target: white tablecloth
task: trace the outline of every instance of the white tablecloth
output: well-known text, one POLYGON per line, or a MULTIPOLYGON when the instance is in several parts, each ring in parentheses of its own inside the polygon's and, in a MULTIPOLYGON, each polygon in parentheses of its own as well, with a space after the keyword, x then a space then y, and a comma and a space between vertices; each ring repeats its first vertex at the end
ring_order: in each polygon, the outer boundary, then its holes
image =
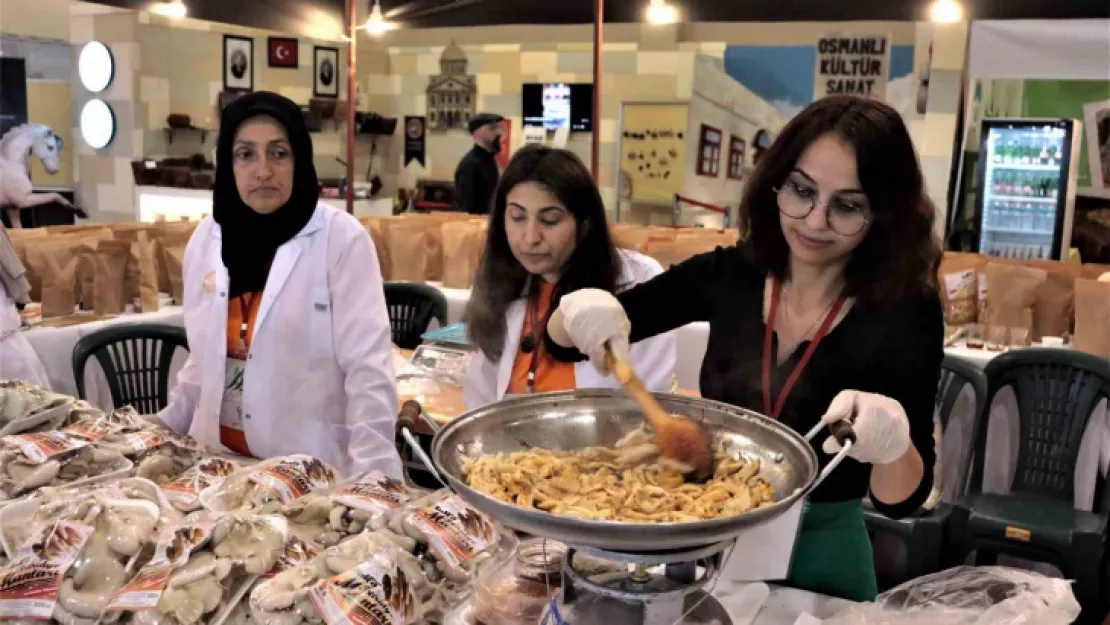
MULTIPOLYGON (((77 390, 72 361, 74 347, 82 337, 110 325, 148 323, 182 326, 183 322, 182 307, 170 306, 153 313, 127 314, 111 319, 60 328, 38 327, 24 331, 24 335, 35 350, 46 371, 53 391, 76 396, 77 390)), ((103 373, 94 358, 87 364, 85 373, 87 398, 92 404, 102 408, 111 408, 110 394, 103 373)), ((185 354, 176 354, 172 370, 175 374, 184 361, 185 354)))

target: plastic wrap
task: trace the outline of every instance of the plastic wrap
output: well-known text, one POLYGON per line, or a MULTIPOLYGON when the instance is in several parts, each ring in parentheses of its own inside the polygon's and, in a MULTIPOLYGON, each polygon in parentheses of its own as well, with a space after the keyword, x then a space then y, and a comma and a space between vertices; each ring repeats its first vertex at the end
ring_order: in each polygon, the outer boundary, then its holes
POLYGON ((113 450, 102 447, 83 438, 60 431, 52 431, 11 435, 0 438, 0 500, 12 499, 28 494, 47 486, 74 486, 117 477, 123 477, 134 466, 127 458, 113 450))
POLYGON ((115 450, 133 460, 136 465, 136 476, 161 484, 168 482, 178 477, 197 464, 202 458, 202 448, 198 441, 187 435, 180 434, 165 428, 148 425, 137 431, 127 431, 108 434, 98 442, 101 446, 115 450))
POLYGON ((379 471, 370 471, 345 481, 332 489, 311 493, 285 506, 281 512, 290 522, 293 531, 306 540, 322 548, 333 546, 349 536, 358 534, 365 529, 384 527, 384 518, 386 514, 412 499, 422 497, 426 492, 413 489, 379 471))
POLYGON ((63 623, 98 618, 113 593, 123 586, 140 557, 160 517, 158 506, 147 501, 126 499, 118 487, 109 486, 102 489, 82 493, 64 492, 51 499, 41 498, 13 504, 2 512, 7 529, 12 529, 10 524, 21 518, 18 535, 5 532, 5 547, 12 555, 10 564, 0 571, 0 615, 7 619, 51 619, 63 623))
POLYGON ((52 429, 58 427, 64 423, 75 400, 71 397, 56 394, 29 383, 18 381, 0 381, 0 436, 41 429, 52 429))
POLYGON ((421 345, 416 350, 411 360, 397 375, 397 393, 401 404, 408 400, 413 400, 420 404, 425 412, 439 423, 443 423, 466 411, 462 387, 469 355, 466 350, 444 345, 421 345))
POLYGON ((166 497, 177 510, 187 513, 202 509, 200 495, 206 489, 220 485, 227 478, 241 469, 240 465, 233 461, 218 457, 211 457, 203 460, 172 481, 161 484, 160 488, 166 497))
POLYGON ((314 491, 330 489, 340 482, 341 476, 334 468, 322 461, 307 455, 296 454, 266 460, 256 465, 238 471, 218 484, 205 489, 200 496, 200 502, 206 509, 219 512, 250 512, 260 514, 272 514, 280 512, 283 507, 314 491))
POLYGON ((1079 616, 1080 608, 1071 590, 1069 580, 1049 578, 1033 572, 1003 567, 977 567, 963 566, 915 579, 879 595, 874 603, 854 605, 824 621, 825 625, 934 625, 940 623, 947 625, 1068 625, 1079 616))

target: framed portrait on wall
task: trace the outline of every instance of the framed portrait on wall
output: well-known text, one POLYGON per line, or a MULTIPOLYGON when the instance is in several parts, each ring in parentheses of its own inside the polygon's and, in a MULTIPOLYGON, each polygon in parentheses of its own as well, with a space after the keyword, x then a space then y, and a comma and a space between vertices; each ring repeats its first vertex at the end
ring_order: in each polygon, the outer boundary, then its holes
POLYGON ((314 46, 314 92, 315 97, 335 98, 339 97, 339 83, 340 79, 339 64, 339 49, 332 47, 314 46))
POLYGON ((253 91, 253 39, 231 35, 224 35, 223 54, 223 84, 225 90, 253 91))

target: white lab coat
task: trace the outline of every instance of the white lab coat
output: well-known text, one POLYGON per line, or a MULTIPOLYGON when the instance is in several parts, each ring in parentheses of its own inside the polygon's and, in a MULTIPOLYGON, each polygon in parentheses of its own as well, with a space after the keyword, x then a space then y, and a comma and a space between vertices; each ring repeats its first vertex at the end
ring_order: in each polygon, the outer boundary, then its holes
MULTIPOLYGON (((478 349, 471 354, 464 383, 464 400, 469 410, 503 399, 511 377, 514 359, 517 353, 526 307, 526 298, 520 298, 509 305, 506 314, 507 334, 501 362, 492 362, 478 349)), ((677 356, 675 335, 672 331, 638 342, 630 347, 632 365, 649 390, 659 392, 670 391, 677 356)), ((660 264, 652 258, 626 250, 620 250, 622 269, 619 284, 629 287, 646 281, 663 272, 660 264)), ((601 376, 588 360, 574 364, 576 388, 619 388, 619 383, 611 376, 601 376)))
MULTIPOLYGON (((302 231, 278 249, 269 274, 257 316, 244 379, 242 402, 245 436, 252 453, 264 458, 303 452, 328 462, 347 475, 375 468, 400 478, 400 461, 393 441, 397 407, 389 322, 375 249, 366 231, 352 216, 320 203, 302 231)), ((157 416, 175 430, 189 433, 203 444, 230 454, 220 443, 219 419, 225 382, 228 273, 221 259, 222 228, 208 217, 198 226, 186 249, 184 261, 184 321, 191 351, 166 408, 157 416)))
POLYGON ((48 377, 42 364, 33 348, 19 330, 21 324, 19 314, 4 285, 0 282, 0 380, 23 380, 49 389, 50 385, 48 377))

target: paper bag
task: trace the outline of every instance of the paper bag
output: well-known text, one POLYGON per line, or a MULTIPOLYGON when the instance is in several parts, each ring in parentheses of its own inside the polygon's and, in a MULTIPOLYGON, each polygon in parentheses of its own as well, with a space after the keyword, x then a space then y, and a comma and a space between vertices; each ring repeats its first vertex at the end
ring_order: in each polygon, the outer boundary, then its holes
POLYGON ((95 286, 94 309, 97 315, 118 314, 124 312, 126 299, 125 282, 128 263, 131 255, 131 243, 122 240, 112 239, 99 242, 97 248, 97 261, 95 269, 95 286))
POLYGON ((959 254, 945 253, 938 271, 938 282, 945 313, 945 324, 952 326, 961 326, 975 322, 978 317, 978 268, 982 261, 980 256, 972 254, 959 254))
POLYGON ((392 218, 380 217, 370 217, 360 220, 370 236, 374 246, 383 281, 387 281, 391 279, 390 272, 390 256, 385 231, 385 224, 392 218))
POLYGON ((445 287, 463 289, 470 288, 482 256, 486 241, 487 221, 454 221, 445 223, 441 227, 443 243, 444 269, 442 282, 445 287))
POLYGON ((609 226, 610 234, 614 244, 617 248, 640 252, 652 234, 652 230, 646 226, 635 224, 614 223, 609 226))
POLYGON ((73 314, 77 297, 76 292, 76 286, 77 256, 64 245, 46 248, 43 257, 45 261, 42 276, 42 314, 44 318, 64 316, 73 314))
POLYGON ((992 326, 998 326, 1010 328, 1024 328, 1032 332, 1032 318, 1034 306, 1041 288, 1047 278, 1047 272, 1042 269, 992 262, 986 267, 987 289, 990 295, 987 323, 992 326))
MULTIPOLYGON (((386 222, 386 229, 390 260, 390 280, 425 281, 431 273, 430 252, 432 245, 428 221, 412 219, 399 219, 386 222)), ((438 230, 439 224, 432 224, 438 230)))
POLYGON ((1084 278, 1075 280, 1075 323, 1074 346, 1078 350, 1106 358, 1110 358, 1110 283, 1084 278))
POLYGON ((191 222, 165 222, 157 229, 150 232, 154 238, 155 248, 154 252, 158 271, 158 291, 164 293, 172 293, 172 288, 168 269, 165 259, 164 250, 170 247, 186 244, 191 237, 196 224, 191 222))
MULTIPOLYGON (((41 276, 45 268, 46 259, 41 251, 44 247, 48 247, 56 245, 76 249, 84 242, 94 247, 97 242, 111 237, 111 231, 106 228, 96 228, 72 233, 45 236, 45 234, 22 240, 25 257, 21 259, 27 271, 27 276, 31 286, 31 299, 38 302, 41 298, 41 276)), ((20 249, 17 243, 17 255, 20 249)))
POLYGON ((183 269, 186 244, 183 243, 163 249, 163 259, 166 266, 171 288, 169 292, 173 296, 175 304, 179 306, 184 305, 184 292, 183 269))
POLYGON ((155 243, 146 232, 139 232, 136 241, 131 244, 131 258, 137 263, 138 285, 137 312, 149 313, 159 311, 158 265, 155 254, 155 243))

